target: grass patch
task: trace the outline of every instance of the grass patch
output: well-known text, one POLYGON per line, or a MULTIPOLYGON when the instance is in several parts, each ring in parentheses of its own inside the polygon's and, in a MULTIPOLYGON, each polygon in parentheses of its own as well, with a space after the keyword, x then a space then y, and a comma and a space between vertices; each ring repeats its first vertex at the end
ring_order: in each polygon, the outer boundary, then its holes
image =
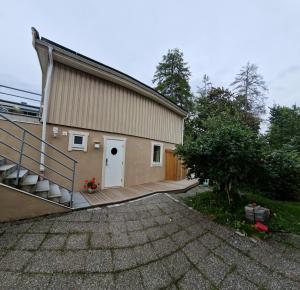
POLYGON ((257 235, 261 237, 266 236, 263 234, 257 233, 251 224, 245 220, 244 206, 254 201, 259 205, 263 206, 271 210, 271 217, 268 223, 269 228, 271 232, 275 232, 279 231, 292 233, 300 235, 300 202, 277 201, 269 199, 256 193, 248 193, 242 196, 233 206, 229 207, 226 198, 222 196, 218 196, 215 192, 209 191, 208 192, 200 193, 193 197, 188 197, 183 199, 187 205, 211 217, 215 221, 221 224, 227 225, 236 229, 249 235, 257 235))

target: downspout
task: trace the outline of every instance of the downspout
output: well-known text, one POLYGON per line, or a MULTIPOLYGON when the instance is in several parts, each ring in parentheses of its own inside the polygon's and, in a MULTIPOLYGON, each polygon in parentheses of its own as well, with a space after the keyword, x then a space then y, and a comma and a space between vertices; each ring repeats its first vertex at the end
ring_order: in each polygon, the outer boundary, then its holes
MULTIPOLYGON (((50 45, 48 48, 48 53, 49 59, 48 63, 46 81, 44 91, 44 99, 42 117, 42 141, 47 141, 46 140, 46 132, 47 126, 46 128, 48 116, 48 106, 50 93, 50 89, 52 77, 53 65, 53 60, 52 53, 53 49, 50 45)), ((43 142, 41 144, 40 170, 42 172, 46 171, 45 170, 44 162, 45 160, 45 154, 44 156, 45 150, 45 143, 43 142)))
POLYGON ((183 145, 184 139, 184 131, 185 123, 185 119, 187 119, 187 117, 184 117, 182 120, 182 132, 181 141, 181 145, 183 145))

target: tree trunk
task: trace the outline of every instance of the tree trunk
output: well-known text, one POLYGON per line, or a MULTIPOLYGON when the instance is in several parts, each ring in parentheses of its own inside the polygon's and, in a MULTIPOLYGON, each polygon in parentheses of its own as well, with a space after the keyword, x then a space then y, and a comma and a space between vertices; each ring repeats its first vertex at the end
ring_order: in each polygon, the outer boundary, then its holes
POLYGON ((232 183, 230 179, 229 179, 228 183, 227 181, 225 185, 225 189, 227 196, 229 205, 231 205, 232 201, 231 192, 232 187, 232 183))

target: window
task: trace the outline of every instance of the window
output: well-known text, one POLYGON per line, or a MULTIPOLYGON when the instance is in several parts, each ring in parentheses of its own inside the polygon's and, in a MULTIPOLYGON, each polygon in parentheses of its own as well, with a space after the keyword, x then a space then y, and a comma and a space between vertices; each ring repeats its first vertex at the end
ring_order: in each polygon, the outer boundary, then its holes
POLYGON ((151 157, 151 166, 162 166, 163 152, 163 145, 160 143, 158 143, 152 142, 151 157))
POLYGON ((158 145, 154 145, 153 150, 153 162, 156 163, 160 163, 160 155, 161 147, 158 145))
POLYGON ((85 147, 84 146, 84 136, 80 135, 73 135, 73 142, 72 147, 81 148, 85 147))
POLYGON ((89 134, 90 133, 74 131, 69 131, 69 144, 68 149, 69 151, 76 150, 81 150, 86 152, 87 150, 87 142, 89 134))

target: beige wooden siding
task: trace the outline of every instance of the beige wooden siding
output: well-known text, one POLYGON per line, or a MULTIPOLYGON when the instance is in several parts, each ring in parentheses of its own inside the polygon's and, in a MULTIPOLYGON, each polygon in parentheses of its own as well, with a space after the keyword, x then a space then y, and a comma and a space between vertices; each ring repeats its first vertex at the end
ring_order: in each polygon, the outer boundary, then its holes
POLYGON ((128 89, 58 63, 55 63, 53 73, 53 80, 49 104, 49 122, 55 124, 112 132, 143 137, 177 144, 181 143, 182 125, 182 117, 159 104, 128 89))

